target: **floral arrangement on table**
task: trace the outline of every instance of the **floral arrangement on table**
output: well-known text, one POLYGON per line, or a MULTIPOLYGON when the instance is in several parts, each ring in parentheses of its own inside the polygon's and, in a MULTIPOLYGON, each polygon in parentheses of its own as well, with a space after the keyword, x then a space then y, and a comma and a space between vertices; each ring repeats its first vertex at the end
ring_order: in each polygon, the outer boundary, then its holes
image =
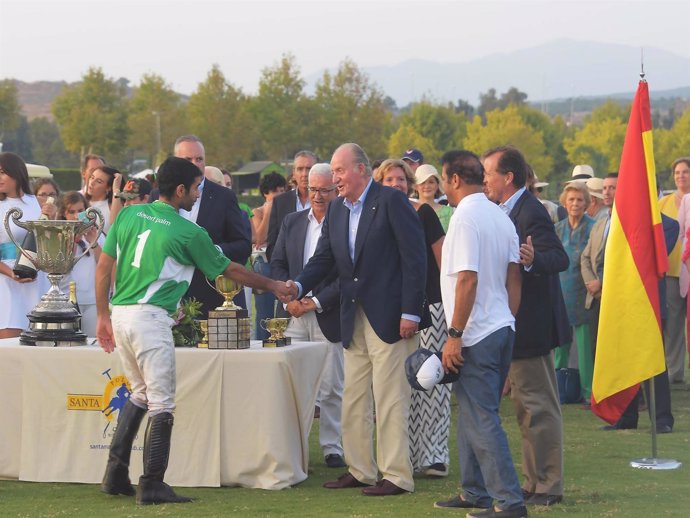
POLYGON ((174 342, 175 347, 196 347, 201 340, 203 335, 200 323, 196 318, 201 314, 201 309, 202 303, 194 298, 184 299, 176 311, 170 316, 176 322, 172 329, 174 342))

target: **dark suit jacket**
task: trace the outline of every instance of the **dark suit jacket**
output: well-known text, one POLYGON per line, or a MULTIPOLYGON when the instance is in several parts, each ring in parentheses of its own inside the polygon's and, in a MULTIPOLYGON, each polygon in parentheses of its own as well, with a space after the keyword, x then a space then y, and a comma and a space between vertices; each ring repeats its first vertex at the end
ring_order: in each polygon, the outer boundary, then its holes
MULTIPOLYGON (((206 230, 214 244, 218 245, 226 256, 234 262, 244 265, 251 253, 251 236, 247 235, 240 208, 238 204, 236 195, 233 191, 206 179, 204 185, 197 220, 197 224, 206 230)), ((207 284, 205 277, 200 270, 195 269, 192 281, 185 297, 194 297, 202 302, 202 318, 206 319, 209 310, 219 306, 223 303, 223 297, 207 284)), ((154 201, 158 198, 158 190, 149 200, 154 201)))
POLYGON ((350 257, 348 240, 350 211, 343 203, 343 198, 338 198, 330 203, 316 252, 297 279, 303 287, 303 293, 307 293, 326 278, 335 264, 340 279, 341 323, 342 342, 345 348, 349 346, 353 336, 356 307, 359 303, 379 339, 390 344, 400 340, 400 318, 403 313, 421 316, 425 297, 426 263, 425 242, 419 218, 407 199, 401 192, 373 182, 366 197, 359 222, 355 244, 354 263, 350 257))
POLYGON ((292 190, 281 194, 274 198, 270 215, 267 237, 267 246, 266 253, 267 257, 270 261, 281 227, 282 222, 287 215, 296 212, 297 189, 292 190))
POLYGON ((519 198, 509 216, 515 225, 521 244, 526 242, 527 236, 532 236, 532 241, 535 251, 534 261, 531 269, 528 273, 522 267, 522 281, 521 302, 516 318, 516 334, 513 355, 513 359, 530 358, 547 354, 554 348, 572 341, 572 334, 560 285, 559 272, 566 270, 569 264, 569 259, 555 231, 554 226, 545 208, 529 191, 525 191, 519 198))
MULTIPOLYGON (((285 281, 289 279, 294 279, 303 271, 304 249, 309 221, 308 219, 309 209, 299 212, 288 214, 283 220, 270 263, 271 267, 271 276, 275 279, 285 281)), ((340 291, 337 270, 333 267, 327 277, 313 288, 312 295, 318 299, 323 311, 315 313, 320 328, 325 337, 331 342, 337 342, 341 341, 340 324, 340 291)))

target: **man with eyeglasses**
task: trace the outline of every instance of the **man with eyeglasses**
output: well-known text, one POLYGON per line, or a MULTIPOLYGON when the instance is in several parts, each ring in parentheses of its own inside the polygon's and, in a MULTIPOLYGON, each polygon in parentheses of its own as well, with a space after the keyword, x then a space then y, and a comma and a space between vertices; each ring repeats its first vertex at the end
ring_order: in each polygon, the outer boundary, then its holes
MULTIPOLYGON (((319 441, 328 467, 337 468, 345 466, 341 441, 341 413, 344 371, 343 351, 340 330, 340 290, 336 267, 332 268, 330 274, 302 299, 290 302, 285 307, 292 317, 286 335, 299 340, 324 342, 328 349, 326 362, 318 396, 320 404, 320 420, 319 441)), ((331 164, 322 163, 312 166, 308 175, 308 190, 311 208, 287 215, 283 220, 270 263, 273 279, 286 281, 298 276, 315 251, 329 203, 337 197, 336 187, 333 183, 331 164)))

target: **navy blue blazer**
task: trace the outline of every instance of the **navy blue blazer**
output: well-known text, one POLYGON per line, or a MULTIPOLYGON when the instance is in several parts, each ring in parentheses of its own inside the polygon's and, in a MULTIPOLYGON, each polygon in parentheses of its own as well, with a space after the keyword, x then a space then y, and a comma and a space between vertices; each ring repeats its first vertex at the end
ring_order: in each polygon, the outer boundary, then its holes
MULTIPOLYGON (((243 221, 242 211, 239 207, 236 194, 231 190, 207 179, 204 184, 197 220, 197 224, 206 230, 214 244, 218 245, 226 256, 234 262, 244 265, 247 261, 251 253, 251 236, 247 234, 247 230, 243 221)), ((224 298, 208 285, 201 270, 195 269, 192 281, 185 297, 193 297, 202 302, 202 318, 206 319, 209 310, 219 306, 223 303, 224 298)), ((149 200, 154 201, 158 198, 158 189, 149 200)), ((244 299, 242 292, 239 302, 241 306, 244 299)))
POLYGON ((287 215, 296 212, 297 190, 293 189, 277 196, 273 199, 271 212, 269 219, 269 225, 267 235, 267 240, 266 257, 270 260, 281 229, 282 222, 287 215))
POLYGON ((559 272, 566 270, 569 264, 569 259, 560 240, 555 232, 554 226, 544 206, 529 191, 525 191, 517 201, 509 215, 515 225, 521 244, 525 243, 527 236, 532 236, 532 243, 535 250, 534 261, 531 269, 528 273, 522 267, 522 280, 521 301, 516 318, 516 332, 513 359, 530 358, 549 354, 552 348, 572 342, 572 334, 560 285, 559 272))
POLYGON ((358 227, 354 250, 354 261, 350 258, 348 237, 350 210, 343 204, 344 198, 338 198, 330 203, 320 239, 315 253, 296 280, 303 286, 303 293, 307 293, 326 277, 335 265, 339 276, 341 309, 340 316, 343 347, 349 347, 353 335, 356 307, 359 303, 378 337, 385 342, 392 343, 400 341, 400 320, 403 313, 421 316, 425 297, 426 269, 426 254, 424 237, 420 221, 409 201, 401 192, 373 182, 365 199, 358 227))
MULTIPOLYGON (((303 271, 304 249, 309 221, 308 219, 309 209, 299 212, 288 214, 283 220, 270 262, 271 268, 271 275, 274 279, 285 281, 289 279, 294 279, 303 271)), ((337 269, 333 267, 327 277, 313 288, 312 293, 319 301, 322 311, 315 313, 320 329, 326 338, 331 342, 337 342, 341 341, 340 322, 340 290, 337 269)))

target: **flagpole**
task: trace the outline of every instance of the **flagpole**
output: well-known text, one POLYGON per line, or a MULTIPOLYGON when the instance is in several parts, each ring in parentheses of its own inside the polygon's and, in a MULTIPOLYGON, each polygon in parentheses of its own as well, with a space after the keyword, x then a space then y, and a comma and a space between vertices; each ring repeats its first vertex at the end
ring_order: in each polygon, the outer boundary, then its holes
POLYGON ((657 437, 656 414, 656 407, 655 386, 654 377, 645 382, 649 387, 649 411, 651 427, 652 447, 652 458, 657 458, 657 437))
MULTIPOLYGON (((630 461, 631 467, 640 469, 659 470, 673 470, 681 467, 682 463, 674 459, 663 459, 657 458, 657 437, 656 418, 655 383, 654 376, 645 382, 649 387, 649 410, 651 426, 652 448, 652 457, 637 459, 630 461)), ((666 376, 666 373, 661 374, 666 376)))

